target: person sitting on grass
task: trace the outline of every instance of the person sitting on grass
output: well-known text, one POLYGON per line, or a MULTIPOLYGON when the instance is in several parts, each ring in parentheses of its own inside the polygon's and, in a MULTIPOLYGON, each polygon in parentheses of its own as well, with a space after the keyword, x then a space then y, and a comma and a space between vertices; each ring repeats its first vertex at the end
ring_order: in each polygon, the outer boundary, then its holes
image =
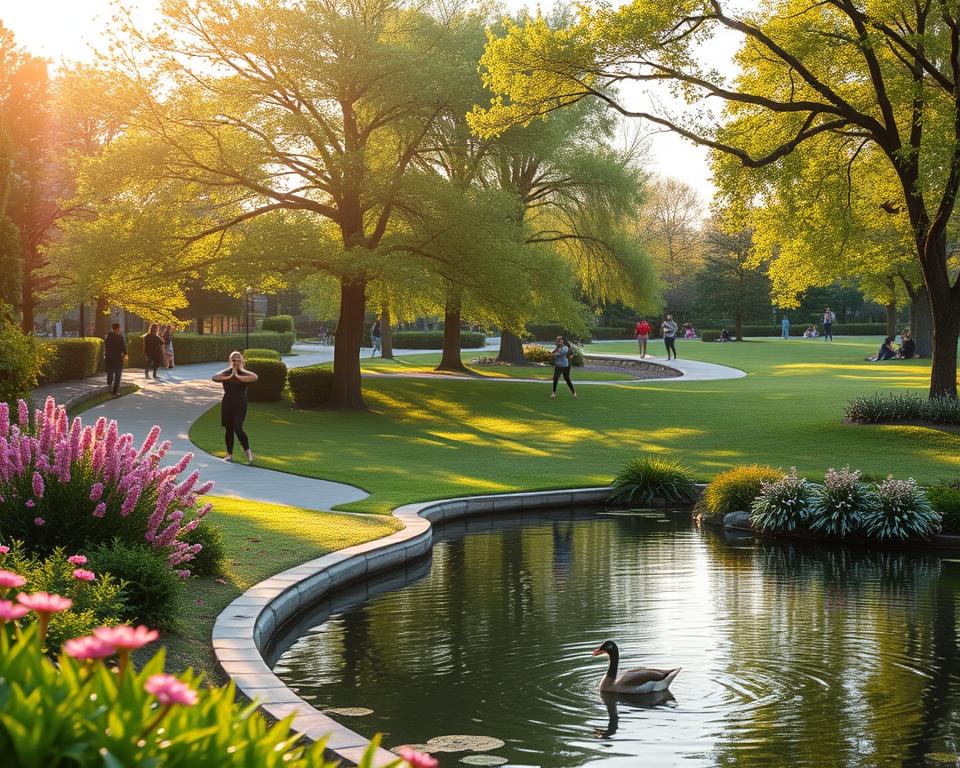
POLYGON ((688 339, 692 339, 696 338, 696 331, 690 322, 684 324, 684 338, 688 339))
POLYGON ((721 331, 718 340, 720 342, 731 342, 731 336, 728 330, 724 327, 721 331))
POLYGON ((902 333, 902 344, 896 356, 900 359, 913 359, 916 355, 916 346, 911 333, 907 328, 902 333))
POLYGON ((818 338, 818 331, 815 325, 810 325, 806 330, 803 335, 804 338, 818 338))
POLYGON ((893 338, 888 336, 883 342, 877 355, 866 359, 869 361, 882 361, 896 359, 897 355, 896 351, 893 348, 893 338))

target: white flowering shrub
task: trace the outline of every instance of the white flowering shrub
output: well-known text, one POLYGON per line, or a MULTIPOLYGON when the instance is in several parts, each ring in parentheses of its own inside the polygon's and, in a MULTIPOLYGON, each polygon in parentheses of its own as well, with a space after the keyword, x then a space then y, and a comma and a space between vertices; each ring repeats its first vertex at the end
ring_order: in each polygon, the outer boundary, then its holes
POLYGON ((794 467, 789 474, 776 481, 762 482, 760 493, 751 505, 751 521, 754 527, 760 530, 775 532, 792 532, 805 526, 809 517, 809 506, 811 491, 811 486, 804 478, 798 477, 794 467))
POLYGON ((913 479, 899 480, 890 475, 883 481, 877 484, 875 490, 876 503, 870 511, 863 519, 863 529, 868 536, 882 540, 901 540, 915 537, 926 538, 940 529, 940 517, 913 479))
POLYGON ((860 471, 845 467, 839 470, 832 468, 827 471, 823 485, 814 486, 810 499, 810 529, 834 537, 844 538, 860 528, 864 520, 874 515, 878 501, 875 491, 862 481, 860 471))

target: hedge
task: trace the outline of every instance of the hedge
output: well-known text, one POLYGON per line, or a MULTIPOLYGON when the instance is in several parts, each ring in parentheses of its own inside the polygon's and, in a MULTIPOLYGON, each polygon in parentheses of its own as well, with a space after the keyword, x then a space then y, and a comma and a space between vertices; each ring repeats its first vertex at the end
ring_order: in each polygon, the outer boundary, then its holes
POLYGON ((568 339, 579 340, 579 334, 574 334, 563 326, 558 324, 527 324, 527 332, 532 336, 535 341, 547 341, 551 342, 555 341, 556 337, 561 335, 568 339))
MULTIPOLYGON (((175 335, 173 341, 176 364, 186 364, 216 361, 223 361, 225 365, 229 355, 234 351, 242 350, 247 342, 247 334, 203 335, 183 333, 175 335)), ((249 333, 249 340, 251 348, 273 349, 282 353, 289 353, 295 339, 293 332, 258 331, 249 333)), ((128 365, 132 368, 143 367, 144 361, 143 355, 142 334, 128 334, 127 341, 129 360, 128 365)))
POLYGON ((274 360, 279 361, 281 358, 281 354, 277 350, 264 348, 250 348, 243 351, 243 355, 245 359, 257 359, 274 360))
POLYGON ((334 377, 332 368, 325 366, 315 365, 290 369, 287 375, 288 390, 296 408, 310 408, 322 405, 329 399, 332 392, 334 377))
POLYGON ((244 368, 258 375, 258 381, 248 386, 248 398, 252 401, 277 401, 282 399, 287 377, 287 366, 279 360, 263 359, 252 359, 244 362, 244 368))
POLYGON ((635 324, 628 328, 622 327, 599 326, 592 328, 592 334, 593 338, 598 340, 611 339, 617 339, 632 338, 634 335, 633 331, 635 324))
POLYGON ((74 379, 84 379, 95 375, 103 368, 104 342, 101 338, 91 337, 87 338, 66 338, 45 340, 41 342, 50 349, 51 356, 44 366, 40 376, 40 385, 51 384, 74 379))
MULTIPOLYGON (((392 341, 394 349, 441 349, 443 345, 443 332, 394 331, 392 335, 392 341)), ((460 345, 462 349, 473 348, 482 348, 485 344, 485 337, 482 333, 466 332, 461 332, 460 345)))
POLYGON ((287 332, 295 332, 294 318, 289 315, 278 315, 270 317, 265 317, 260 324, 263 331, 272 331, 280 333, 287 332))

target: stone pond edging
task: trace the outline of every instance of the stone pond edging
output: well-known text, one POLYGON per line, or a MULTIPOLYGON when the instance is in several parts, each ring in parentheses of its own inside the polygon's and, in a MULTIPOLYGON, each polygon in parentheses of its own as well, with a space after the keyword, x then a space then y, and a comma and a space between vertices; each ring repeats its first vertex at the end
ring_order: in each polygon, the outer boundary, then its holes
MULTIPOLYGON (((218 616, 212 631, 212 643, 218 666, 246 698, 257 701, 262 712, 276 720, 294 715, 293 729, 310 740, 326 739, 327 750, 348 763, 357 764, 370 741, 317 710, 288 687, 273 673, 262 654, 285 622, 339 588, 424 556, 432 548, 432 523, 477 515, 540 509, 577 504, 599 505, 604 503, 610 491, 607 487, 592 488, 531 492, 465 497, 405 505, 395 510, 393 515, 406 525, 403 529, 385 537, 328 554, 277 574, 255 585, 230 603, 218 616)), ((379 748, 373 766, 378 768, 396 760, 397 755, 379 748)))

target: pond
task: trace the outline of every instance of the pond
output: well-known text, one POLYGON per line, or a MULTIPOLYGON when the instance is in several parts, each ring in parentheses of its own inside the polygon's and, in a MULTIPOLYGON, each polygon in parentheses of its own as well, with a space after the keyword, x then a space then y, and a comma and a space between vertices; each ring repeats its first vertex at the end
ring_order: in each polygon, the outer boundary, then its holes
MULTIPOLYGON (((301 627, 311 627, 277 661, 276 673, 316 707, 369 707, 372 715, 337 718, 365 736, 384 732, 384 745, 421 744, 439 735, 470 734, 495 737, 506 744, 483 754, 503 757, 510 766, 634 768, 638 766, 956 766, 960 740, 960 651, 956 635, 960 561, 926 552, 857 549, 755 539, 695 528, 686 513, 565 511, 545 515, 466 521, 437 529, 432 561, 407 574, 405 587, 320 607, 301 627), (606 668, 606 657, 592 658, 591 651, 608 638, 620 644, 622 666, 682 667, 667 699, 628 701, 600 697, 597 685, 606 668)), ((442 766, 454 766, 474 752, 437 753, 442 766)))

